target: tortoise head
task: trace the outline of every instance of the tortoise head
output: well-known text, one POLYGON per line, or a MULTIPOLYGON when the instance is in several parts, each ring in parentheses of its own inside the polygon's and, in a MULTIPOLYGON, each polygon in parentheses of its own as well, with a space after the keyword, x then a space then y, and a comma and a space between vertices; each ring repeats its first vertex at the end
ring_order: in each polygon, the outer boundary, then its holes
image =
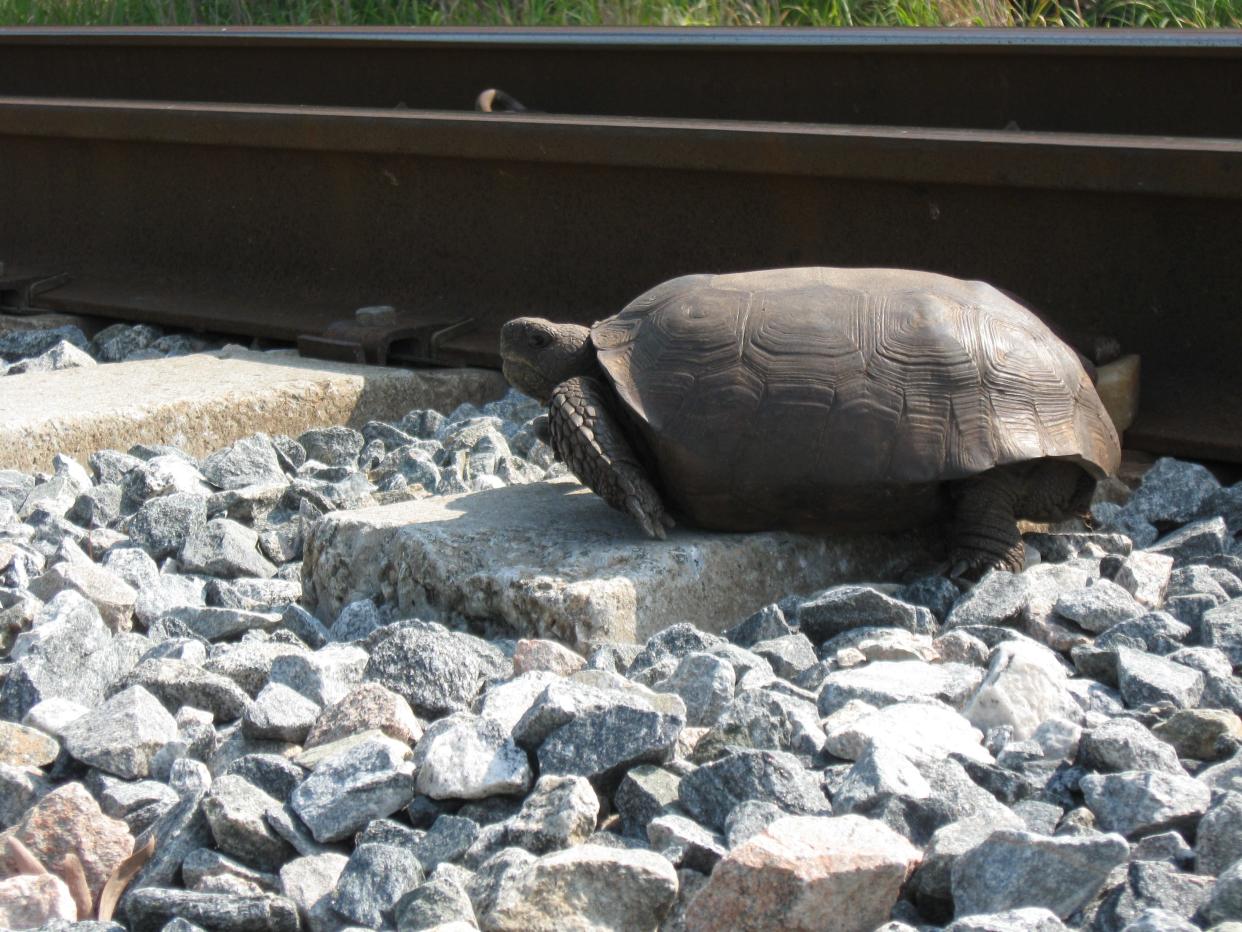
POLYGON ((500 335, 500 349, 505 377, 518 391, 546 404, 555 386, 569 378, 592 374, 596 367, 595 353, 588 327, 571 324, 558 324, 541 318, 525 317, 510 321, 503 326, 500 335))

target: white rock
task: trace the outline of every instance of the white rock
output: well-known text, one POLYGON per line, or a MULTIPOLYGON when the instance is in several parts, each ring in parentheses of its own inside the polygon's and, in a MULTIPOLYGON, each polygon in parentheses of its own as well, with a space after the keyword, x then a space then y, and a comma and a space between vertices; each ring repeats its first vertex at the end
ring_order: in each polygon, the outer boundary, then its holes
POLYGON ((139 621, 148 628, 161 618, 177 608, 186 607, 200 607, 205 605, 205 592, 206 580, 200 577, 170 573, 160 574, 156 586, 140 590, 135 603, 135 613, 139 621))
POLYGON ((993 759, 982 745, 982 733, 960 714, 943 704, 924 702, 906 702, 893 704, 877 710, 863 703, 847 706, 825 720, 826 748, 832 755, 855 761, 872 744, 887 746, 906 756, 944 757, 953 754, 960 754, 969 759, 987 763, 993 759))
POLYGON ((950 662, 934 664, 916 660, 876 661, 851 669, 834 671, 825 678, 819 697, 820 714, 828 714, 851 700, 861 700, 878 707, 896 702, 939 700, 959 710, 979 685, 983 677, 982 671, 974 667, 950 662))
POLYGON ((0 881, 0 928, 11 929, 36 929, 54 920, 66 920, 72 923, 78 919, 77 907, 67 885, 58 877, 51 874, 20 874, 0 881))
POLYGON ((141 467, 145 490, 152 496, 162 496, 178 493, 189 493, 209 495, 215 491, 204 479, 197 467, 192 463, 179 456, 169 454, 153 457, 141 467))
POLYGON ((492 719, 464 713, 459 713, 437 721, 428 727, 415 749, 414 762, 417 768, 416 787, 419 792, 436 799, 480 799, 492 796, 523 793, 530 788, 533 777, 526 753, 517 747, 505 729, 492 719))
POLYGON ((58 453, 52 458, 54 473, 67 479, 73 484, 80 493, 89 490, 93 485, 90 475, 79 461, 62 453, 58 453))
POLYGON ((52 697, 38 703, 31 708, 22 719, 22 724, 39 730, 55 738, 60 739, 64 729, 90 711, 88 707, 68 699, 60 697, 52 697))
POLYGON ((1052 718, 1044 721, 1033 733, 1032 740, 1041 748, 1045 760, 1072 760, 1076 755, 1082 735, 1082 728, 1078 723, 1064 719, 1052 718))
POLYGON ((1126 557, 1114 577, 1114 581, 1128 591, 1141 604, 1150 609, 1158 609, 1163 602, 1173 568, 1173 559, 1167 555, 1141 550, 1133 552, 1126 557))
POLYGON ((560 678, 557 674, 541 671, 531 671, 488 689, 479 700, 479 714, 498 721, 509 734, 551 682, 560 678))
POLYGON ((974 725, 983 730, 999 726, 1011 726, 1015 740, 1030 738, 1042 722, 1052 718, 1079 719, 1078 706, 1066 687, 1068 676, 1053 652, 1038 645, 1023 641, 1005 641, 994 649, 986 676, 979 688, 966 705, 963 714, 974 725))

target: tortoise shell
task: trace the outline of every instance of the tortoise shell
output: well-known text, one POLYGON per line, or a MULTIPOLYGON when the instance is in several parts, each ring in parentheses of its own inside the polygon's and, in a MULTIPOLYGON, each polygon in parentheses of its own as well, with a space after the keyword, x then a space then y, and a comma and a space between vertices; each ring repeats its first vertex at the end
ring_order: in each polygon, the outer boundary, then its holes
POLYGON ((703 526, 739 530, 779 527, 806 529, 854 524, 904 526, 932 516, 941 484, 1003 465, 1052 458, 1074 461, 1097 479, 1116 470, 1120 456, 1117 433, 1076 353, 1031 312, 990 285, 924 272, 884 269, 796 268, 722 275, 691 275, 665 282, 634 300, 618 314, 594 325, 591 334, 599 361, 645 445, 665 500, 703 526))

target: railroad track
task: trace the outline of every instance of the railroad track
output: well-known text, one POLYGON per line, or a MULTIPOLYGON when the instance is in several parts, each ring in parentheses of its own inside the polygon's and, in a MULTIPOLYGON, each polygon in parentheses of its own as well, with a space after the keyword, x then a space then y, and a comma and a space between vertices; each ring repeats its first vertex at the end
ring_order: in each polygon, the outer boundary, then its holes
POLYGON ((552 31, 60 30, 0 30, 0 261, 0 303, 11 311, 64 310, 285 340, 328 355, 437 364, 495 364, 495 334, 502 320, 523 313, 587 321, 605 316, 654 282, 686 272, 810 264, 908 266, 985 279, 1021 295, 1063 328, 1113 334, 1144 359, 1143 410, 1127 441, 1143 449, 1242 463, 1242 383, 1233 376, 1242 323, 1242 110, 1242 36, 1230 33, 855 32, 762 30, 552 31), (501 87, 533 109, 525 113, 482 114, 470 108, 484 87, 501 87), (363 328, 352 310, 377 303, 396 307, 395 320, 363 328))

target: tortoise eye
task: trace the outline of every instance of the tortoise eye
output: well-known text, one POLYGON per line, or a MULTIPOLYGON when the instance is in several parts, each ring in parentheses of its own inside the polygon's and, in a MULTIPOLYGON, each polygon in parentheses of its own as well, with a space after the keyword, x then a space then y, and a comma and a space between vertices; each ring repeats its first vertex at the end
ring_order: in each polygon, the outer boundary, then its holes
POLYGON ((531 343, 536 348, 546 348, 550 343, 550 337, 545 333, 537 331, 531 335, 531 343))

